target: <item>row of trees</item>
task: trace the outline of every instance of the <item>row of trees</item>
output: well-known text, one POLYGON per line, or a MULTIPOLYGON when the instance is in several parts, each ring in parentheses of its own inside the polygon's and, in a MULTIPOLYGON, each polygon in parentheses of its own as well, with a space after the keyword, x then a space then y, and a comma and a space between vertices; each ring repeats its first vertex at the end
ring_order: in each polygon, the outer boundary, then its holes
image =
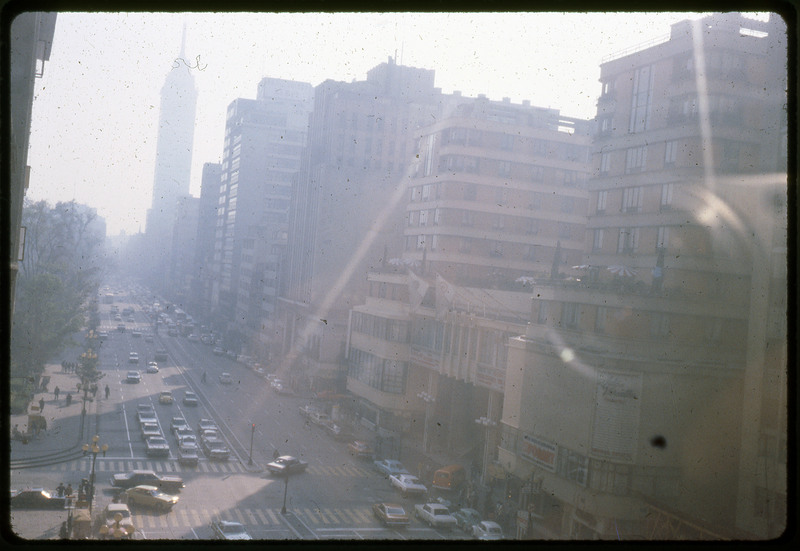
POLYGON ((33 202, 26 200, 22 215, 22 226, 26 227, 24 257, 17 278, 11 334, 11 379, 38 380, 46 363, 71 343, 71 337, 85 326, 90 309, 91 299, 96 296, 103 270, 105 225, 93 209, 73 202, 61 202, 52 207, 45 201, 33 202))

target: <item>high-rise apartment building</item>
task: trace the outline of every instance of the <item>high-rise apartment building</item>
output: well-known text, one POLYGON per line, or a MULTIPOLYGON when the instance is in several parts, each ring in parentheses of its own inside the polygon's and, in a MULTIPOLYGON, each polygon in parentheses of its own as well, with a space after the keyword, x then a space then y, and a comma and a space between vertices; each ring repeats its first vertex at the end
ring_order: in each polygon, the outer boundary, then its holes
POLYGON ((209 318, 210 312, 210 296, 212 281, 212 267, 217 206, 221 173, 221 163, 204 163, 202 173, 200 201, 196 231, 194 252, 193 273, 187 307, 201 319, 205 320, 209 318))
POLYGON ((556 110, 481 98, 458 98, 458 104, 433 123, 419 130, 418 150, 405 183, 404 243, 369 276, 371 296, 352 310, 347 355, 349 392, 356 397, 360 418, 382 429, 415 434, 427 449, 438 444, 483 468, 491 461, 485 439, 495 442, 497 430, 476 425, 475 420, 483 417, 495 424, 500 418, 505 382, 507 357, 505 343, 526 328, 531 283, 540 279, 562 281, 565 269, 581 261, 586 218, 591 122, 563 116, 556 110))
POLYGON ((776 537, 785 527, 786 495, 786 295, 785 242, 786 125, 786 29, 776 16, 763 23, 734 14, 717 14, 673 25, 668 40, 603 61, 593 160, 595 177, 589 181, 588 232, 584 258, 573 272, 576 282, 557 285, 536 281, 530 327, 523 336, 510 340, 498 457, 505 470, 520 481, 522 518, 528 518, 525 536, 567 538, 725 539, 776 537))
POLYGON ((256 236, 284 244, 293 175, 300 169, 300 156, 306 141, 309 114, 312 106, 313 89, 310 84, 265 77, 260 81, 256 100, 238 98, 228 107, 220 181, 218 191, 212 266, 211 313, 218 327, 226 333, 226 348, 239 352, 249 347, 249 342, 259 338, 257 332, 265 319, 273 313, 278 282, 276 269, 266 273, 269 280, 264 284, 272 290, 252 301, 249 293, 253 286, 253 268, 242 270, 243 255, 246 264, 253 261, 243 249, 256 236), (261 305, 257 310, 250 307, 256 302, 261 305))
POLYGON ((276 335, 287 358, 283 369, 296 368, 295 376, 333 378, 341 374, 348 313, 352 305, 362 302, 365 295, 365 282, 356 276, 380 264, 386 249, 397 249, 392 244, 402 236, 401 219, 392 213, 402 212, 403 183, 415 152, 420 129, 441 115, 448 98, 433 87, 434 71, 397 65, 391 57, 388 62, 371 69, 366 80, 347 83, 327 80, 316 87, 307 149, 294 191, 288 237, 285 287, 281 294, 281 326, 276 328, 276 335), (291 352, 295 347, 306 349, 301 360, 291 352))

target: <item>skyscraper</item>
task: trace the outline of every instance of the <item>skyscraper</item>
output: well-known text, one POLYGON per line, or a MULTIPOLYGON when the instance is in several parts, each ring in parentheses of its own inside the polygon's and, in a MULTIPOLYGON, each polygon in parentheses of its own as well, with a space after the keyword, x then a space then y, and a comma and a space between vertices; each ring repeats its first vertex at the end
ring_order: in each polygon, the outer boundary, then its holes
POLYGON ((197 95, 194 78, 185 55, 186 29, 184 25, 179 56, 174 59, 161 91, 161 96, 154 177, 152 206, 147 215, 146 233, 153 253, 148 260, 148 265, 154 268, 163 264, 164 257, 170 254, 169 247, 177 199, 189 194, 190 179, 197 95))

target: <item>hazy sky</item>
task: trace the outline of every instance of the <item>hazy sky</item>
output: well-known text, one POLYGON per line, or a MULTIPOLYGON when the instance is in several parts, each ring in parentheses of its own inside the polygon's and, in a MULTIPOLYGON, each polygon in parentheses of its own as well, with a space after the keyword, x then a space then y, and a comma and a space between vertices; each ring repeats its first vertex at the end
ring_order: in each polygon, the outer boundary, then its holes
POLYGON ((470 98, 482 94, 495 101, 509 96, 514 104, 528 98, 532 105, 559 109, 566 116, 594 118, 601 58, 668 34, 671 24, 697 15, 672 13, 652 14, 327 14, 109 14, 65 13, 58 15, 51 57, 36 85, 28 164, 32 167, 28 197, 54 202, 71 199, 94 206, 106 220, 109 235, 144 230, 147 209, 151 206, 160 90, 179 53, 183 23, 187 24, 186 61, 193 67, 199 93, 190 191, 199 197, 202 164, 221 160, 226 108, 235 97, 255 98, 257 83, 265 76, 308 82, 315 86, 327 79, 343 81, 364 80, 368 70, 394 56, 404 65, 435 70, 435 85, 447 94, 457 89, 470 98))

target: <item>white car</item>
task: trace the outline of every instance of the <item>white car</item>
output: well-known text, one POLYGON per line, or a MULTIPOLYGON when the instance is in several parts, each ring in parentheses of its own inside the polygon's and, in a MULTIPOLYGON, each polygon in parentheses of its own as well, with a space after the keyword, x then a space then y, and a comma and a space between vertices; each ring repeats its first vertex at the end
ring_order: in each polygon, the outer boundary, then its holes
POLYGON ((227 372, 223 372, 219 377, 219 379, 220 383, 225 384, 232 384, 233 380, 231 374, 227 372))
POLYGON ((416 476, 409 474, 397 474, 389 476, 390 484, 394 487, 401 491, 402 495, 415 494, 423 494, 427 492, 427 487, 421 483, 416 476))
POLYGON ((130 352, 129 355, 129 363, 138 363, 139 361, 139 357, 138 353, 134 352, 130 352))
POLYGON ((441 528, 450 530, 456 527, 456 520, 449 512, 447 507, 438 503, 415 504, 415 517, 425 523, 432 527, 441 528))
POLYGON ((250 540, 252 539, 246 531, 240 522, 220 520, 211 523, 212 530, 216 538, 227 540, 250 540))
POLYGON ((157 373, 159 372, 159 368, 157 362, 153 361, 149 361, 147 365, 146 372, 149 373, 157 373))
POLYGON ((473 537, 474 537, 480 540, 498 540, 503 539, 502 529, 499 524, 493 521, 481 521, 481 522, 473 526, 473 537))
POLYGON ((128 384, 129 383, 135 384, 140 382, 141 380, 141 376, 139 372, 137 371, 128 371, 126 376, 126 380, 128 384))

